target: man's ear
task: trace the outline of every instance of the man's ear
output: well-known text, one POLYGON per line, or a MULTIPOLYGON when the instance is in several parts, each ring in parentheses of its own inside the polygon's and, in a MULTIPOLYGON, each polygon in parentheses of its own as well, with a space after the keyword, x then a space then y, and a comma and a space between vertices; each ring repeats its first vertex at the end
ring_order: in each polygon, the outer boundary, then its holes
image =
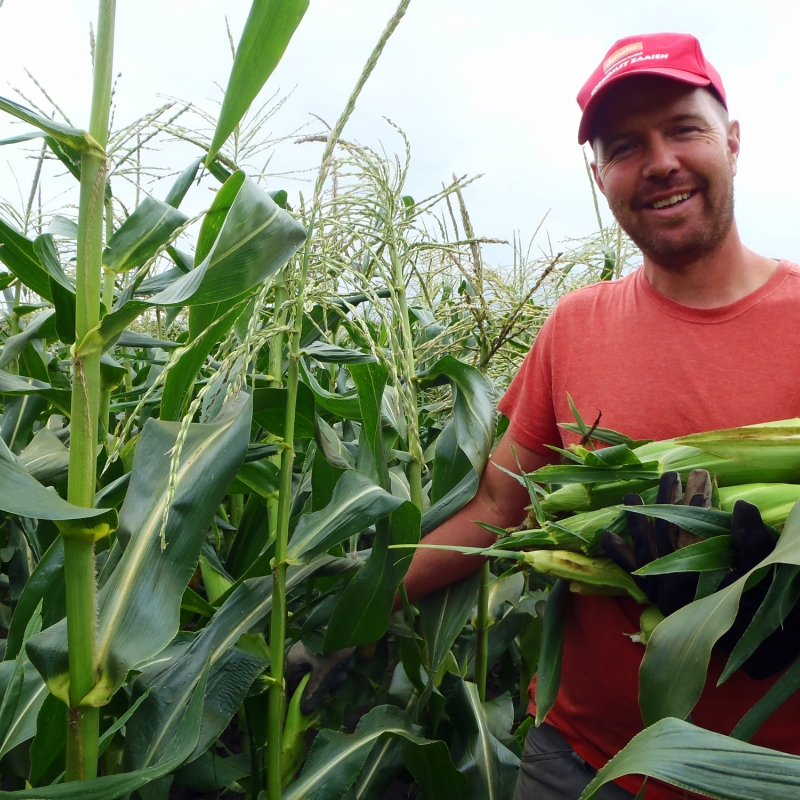
POLYGON ((598 170, 597 165, 596 157, 593 157, 590 163, 590 165, 595 182, 600 192, 605 196, 604 187, 603 182, 598 170))
POLYGON ((737 170, 738 156, 740 152, 741 141, 740 130, 740 125, 738 120, 733 120, 728 124, 727 137, 727 142, 729 154, 729 158, 732 169, 732 173, 735 177, 737 170))

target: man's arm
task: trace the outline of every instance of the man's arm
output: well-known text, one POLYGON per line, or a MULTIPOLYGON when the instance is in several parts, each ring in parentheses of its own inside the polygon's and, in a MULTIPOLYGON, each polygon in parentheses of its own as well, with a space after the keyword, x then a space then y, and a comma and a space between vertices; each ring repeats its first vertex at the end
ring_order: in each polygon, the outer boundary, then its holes
MULTIPOLYGON (((476 496, 445 522, 420 541, 425 544, 447 544, 488 548, 496 539, 495 535, 476 524, 481 521, 502 528, 520 524, 525 515, 525 508, 530 502, 527 489, 493 464, 504 467, 515 473, 519 472, 513 449, 523 470, 528 473, 555 461, 557 456, 546 456, 524 447, 507 432, 500 441, 484 470, 476 496)), ((420 549, 416 551, 404 581, 410 602, 452 582, 465 577, 480 568, 484 559, 455 552, 420 549)))

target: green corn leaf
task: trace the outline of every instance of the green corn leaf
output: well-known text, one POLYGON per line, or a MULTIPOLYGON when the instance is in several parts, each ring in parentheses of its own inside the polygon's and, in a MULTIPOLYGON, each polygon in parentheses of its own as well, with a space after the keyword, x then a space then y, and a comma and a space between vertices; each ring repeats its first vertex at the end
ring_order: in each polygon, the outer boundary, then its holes
MULTIPOLYGON (((346 586, 330 620, 325 637, 325 652, 349 646, 372 643, 381 638, 387 630, 396 592, 411 562, 408 554, 390 545, 413 544, 419 541, 420 512, 412 502, 406 501, 391 510, 387 526, 379 522, 369 559, 346 586)), ((378 514, 389 505, 386 501, 391 497, 391 503, 399 503, 399 499, 386 494, 382 502, 373 502, 368 511, 372 519, 378 522, 378 514)), ((340 480, 329 508, 335 508, 338 488, 345 483, 350 486, 349 476, 360 473, 347 472, 340 480)), ((363 529, 366 515, 353 532, 363 529)), ((291 551, 294 539, 289 544, 291 551)))
POLYGON ((569 605, 569 580, 558 579, 552 589, 548 597, 544 619, 541 648, 537 674, 536 697, 536 722, 537 726, 544 722, 557 697, 560 682, 564 632, 569 605))
POLYGON ((309 356, 320 362, 343 364, 360 364, 375 363, 376 359, 372 354, 344 348, 329 344, 320 342, 314 342, 304 347, 300 352, 301 355, 309 356))
POLYGON ((34 292, 47 300, 52 300, 49 277, 46 271, 40 262, 32 242, 12 226, 0 218, 0 260, 20 281, 34 292))
POLYGON ((3 487, 0 497, 0 510, 13 514, 40 519, 78 521, 103 516, 108 519, 108 509, 92 509, 75 506, 62 499, 54 490, 46 488, 37 481, 20 465, 4 442, 0 441, 0 483, 3 487))
POLYGON ((141 203, 110 238, 103 253, 103 264, 108 268, 118 273, 140 267, 155 254, 159 247, 169 241, 175 231, 187 221, 186 215, 167 203, 146 196, 141 203))
POLYGON ((31 441, 19 454, 19 460, 32 477, 44 485, 49 486, 55 486, 62 482, 67 477, 69 461, 69 451, 57 436, 50 429, 42 428, 36 433, 31 441))
MULTIPOLYGON (((635 440, 611 429, 598 427, 592 432, 591 439, 610 445, 617 445, 624 444, 631 448, 635 448, 653 441, 648 439, 635 440)), ((579 425, 572 423, 559 423, 559 427, 579 435, 583 435, 579 425)))
POLYGON ((207 240, 216 235, 205 256, 192 271, 179 277, 147 301, 128 300, 105 316, 85 347, 106 346, 146 309, 153 305, 170 307, 191 306, 225 302, 239 297, 273 275, 287 262, 305 240, 305 230, 294 218, 275 204, 267 194, 241 172, 236 172, 222 188, 207 216, 215 222, 203 226, 198 244, 198 257, 207 245, 207 240))
POLYGON ((502 800, 512 796, 518 773, 519 757, 499 739, 491 703, 480 703, 477 686, 452 673, 448 673, 442 681, 441 690, 447 701, 447 712, 463 743, 462 751, 455 762, 455 768, 467 778, 467 784, 462 797, 466 800, 502 800))
MULTIPOLYGON (((166 545, 162 550, 161 527, 169 497, 170 458, 163 455, 172 451, 180 429, 180 424, 149 420, 138 440, 130 485, 121 511, 118 539, 123 548, 122 559, 98 593, 97 655, 100 679, 85 703, 104 705, 118 688, 130 668, 160 651, 178 633, 181 596, 195 568, 208 525, 243 459, 247 448, 251 417, 250 397, 241 397, 211 424, 191 424, 177 471, 177 485, 164 538, 166 545)), ((68 677, 65 625, 59 624, 34 637, 28 645, 29 655, 54 693, 66 697, 68 677)))
MULTIPOLYGON (((253 392, 253 416, 255 421, 267 431, 280 438, 284 437, 287 394, 287 390, 278 388, 256 388, 253 392)), ((294 434, 296 439, 312 439, 315 435, 315 422, 316 416, 314 395, 308 387, 301 383, 298 387, 297 400, 295 412, 295 423, 294 434)))
POLYGON ((748 627, 731 652, 727 663, 719 680, 720 684, 727 680, 755 651, 760 643, 781 625, 800 597, 800 580, 796 579, 800 571, 800 567, 782 564, 777 566, 774 578, 761 605, 755 614, 748 627))
POLYGON ((492 386, 488 379, 476 369, 459 361, 451 356, 445 356, 421 377, 420 384, 421 388, 450 383, 453 391, 453 414, 455 422, 458 445, 465 453, 477 475, 481 474, 492 448, 496 423, 496 412, 492 386))
POLYGON ((169 371, 162 394, 160 420, 177 420, 182 417, 191 399, 191 389, 200 369, 214 346, 225 336, 244 309, 246 302, 242 300, 217 319, 198 337, 176 355, 169 371))
POLYGON ((104 156, 104 150, 88 132, 65 125, 41 116, 19 104, 8 99, 0 97, 0 110, 31 124, 50 136, 57 142, 78 152, 104 156))
POLYGON ((125 330, 120 335, 117 341, 117 345, 121 347, 140 348, 144 349, 147 348, 158 348, 166 350, 181 347, 180 343, 168 340, 157 339, 145 333, 131 330, 125 330))
POLYGON ((356 393, 345 395, 329 392, 322 387, 307 368, 305 362, 301 360, 300 367, 303 382, 312 392, 317 403, 320 407, 333 414, 346 419, 361 420, 361 409, 359 399, 356 393))
POLYGON ((777 709, 800 689, 800 659, 798 659, 781 675, 764 695, 741 719, 730 734, 732 738, 747 742, 753 737, 763 724, 777 709))
POLYGON ((385 388, 388 381, 388 372, 383 365, 376 363, 367 364, 351 364, 349 368, 358 392, 358 398, 363 424, 362 428, 372 454, 376 477, 380 486, 385 490, 390 491, 390 480, 383 438, 383 423, 381 411, 385 388))
POLYGON ((129 794, 173 771, 190 756, 197 743, 205 694, 206 674, 203 674, 182 717, 180 724, 158 764, 138 771, 119 774, 14 792, 0 791, 0 800, 112 800, 129 794))
POLYGON ((323 729, 316 737, 299 779, 284 792, 282 800, 298 800, 312 797, 316 800, 339 800, 356 781, 373 747, 388 738, 400 738, 403 742, 403 761, 414 777, 426 786, 429 792, 437 787, 437 782, 446 787, 443 794, 430 793, 429 797, 464 797, 464 794, 453 794, 464 789, 466 781, 457 772, 442 742, 435 742, 419 737, 419 729, 412 724, 407 714, 394 706, 375 707, 360 720, 355 732, 350 735, 323 729), (406 751, 406 747, 413 748, 414 752, 406 751))
POLYGON ((675 612, 658 625, 649 642, 641 667, 639 699, 643 717, 646 723, 650 724, 667 717, 686 718, 700 697, 705 681, 711 651, 715 643, 731 626, 735 619, 741 594, 751 576, 774 564, 788 564, 800 566, 800 505, 796 505, 773 552, 751 571, 732 584, 675 612))
POLYGON ((657 462, 647 462, 639 465, 635 464, 627 464, 620 466, 597 466, 573 464, 559 465, 548 465, 533 472, 529 475, 535 482, 559 484, 611 482, 637 480, 656 480, 660 477, 661 471, 657 462))
POLYGON ((632 774, 645 775, 702 795, 723 800, 794 800, 800 793, 800 757, 748 744, 718 733, 708 731, 678 719, 666 718, 639 734, 602 769, 584 791, 578 800, 591 800, 602 786, 622 776, 632 774))
POLYGON ((439 669, 470 616, 476 601, 480 571, 466 577, 424 597, 418 603, 422 633, 426 649, 428 670, 435 673, 439 669))
POLYGON ((6 339, 0 359, 0 370, 16 359, 30 341, 39 338, 45 338, 47 334, 54 335, 54 309, 45 309, 38 312, 31 317, 26 328, 21 332, 6 339))
POLYGON ((308 8, 308 0, 254 0, 238 45, 223 104, 209 150, 207 162, 211 162, 240 121, 279 62, 292 36, 308 8))
POLYGON ((293 563, 307 561, 353 535, 360 532, 399 507, 403 501, 391 495, 363 474, 351 470, 344 473, 336 485, 331 502, 322 510, 303 515, 298 522, 288 548, 288 560, 293 563))
POLYGON ((435 445, 435 454, 430 495, 431 502, 435 503, 458 485, 473 468, 464 451, 458 446, 456 423, 455 419, 449 421, 437 438, 435 445))
POLYGON ((636 570, 633 574, 639 576, 659 575, 677 572, 705 572, 723 569, 728 569, 736 564, 737 558, 733 549, 730 535, 720 535, 682 548, 666 556, 655 560, 636 570))
POLYGON ((620 444, 592 452, 587 453, 584 462, 588 466, 609 466, 640 465, 641 461, 631 449, 625 444, 620 444))
POLYGON ((200 157, 192 162, 178 177, 173 184, 164 202, 172 207, 177 209, 180 205, 196 177, 199 167, 203 162, 205 157, 200 157))
POLYGON ((732 513, 715 509, 671 504, 654 504, 650 505, 629 507, 619 505, 618 510, 624 509, 648 517, 665 520, 675 524, 693 534, 706 538, 729 535, 732 513))

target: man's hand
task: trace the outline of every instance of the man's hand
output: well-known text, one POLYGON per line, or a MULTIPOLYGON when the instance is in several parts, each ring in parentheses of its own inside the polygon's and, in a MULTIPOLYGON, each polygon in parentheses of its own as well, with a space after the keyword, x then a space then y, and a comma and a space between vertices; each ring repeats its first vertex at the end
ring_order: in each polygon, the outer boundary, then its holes
MULTIPOLYGON (((696 540, 692 535, 660 519, 651 524, 650 519, 630 510, 627 514, 632 545, 608 530, 603 536, 602 544, 607 554, 626 571, 631 572, 696 540)), ((734 506, 731 525, 732 544, 736 557, 735 565, 721 583, 719 589, 725 588, 751 571, 771 553, 777 540, 775 532, 764 523, 757 507, 740 499, 734 506)), ((752 679, 765 679, 783 670, 800 655, 800 616, 792 609, 781 625, 761 642, 756 650, 741 666, 752 679)), ((644 577, 632 576, 665 616, 692 602, 695 596, 699 573, 684 572, 644 577)), ((746 631, 765 598, 772 583, 771 575, 742 594, 736 619, 731 628, 716 642, 720 648, 730 653, 746 631)), ((710 480, 706 471, 695 471, 687 482, 686 503, 707 508, 710 504, 710 480)), ((676 473, 665 473, 660 481, 657 503, 681 503, 680 479, 676 473)), ((643 501, 637 494, 625 497, 625 505, 641 505, 643 501)))
POLYGON ((301 640, 290 648, 286 658, 286 680, 291 694, 306 673, 311 672, 311 676, 303 691, 300 704, 300 710, 304 715, 308 715, 319 709, 328 693, 340 687, 346 680, 355 665, 355 647, 346 648, 324 655, 316 655, 310 652, 301 640))
MULTIPOLYGON (((631 573, 656 559, 668 555, 681 547, 696 542, 697 538, 662 519, 653 520, 632 510, 626 512, 631 544, 609 530, 604 533, 601 542, 606 554, 627 572, 631 573)), ((639 586, 664 615, 668 616, 694 600, 700 573, 688 572, 679 572, 647 577, 633 576, 639 586)), ((709 474, 704 470, 695 470, 687 482, 686 498, 683 498, 680 478, 677 472, 666 472, 661 478, 656 502, 660 504, 679 504, 683 501, 692 506, 710 507, 711 483, 709 474)), ((629 506, 644 505, 641 495, 630 494, 625 497, 624 503, 629 506)))

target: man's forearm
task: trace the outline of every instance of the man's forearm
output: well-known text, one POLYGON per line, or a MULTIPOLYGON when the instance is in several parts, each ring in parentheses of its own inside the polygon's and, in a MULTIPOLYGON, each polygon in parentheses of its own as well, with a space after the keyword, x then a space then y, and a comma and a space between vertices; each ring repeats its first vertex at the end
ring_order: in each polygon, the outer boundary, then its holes
MULTIPOLYGON (((440 526, 421 540, 421 544, 444 544, 475 547, 489 547, 495 542, 496 536, 476 523, 485 522, 498 527, 506 527, 520 523, 524 512, 523 506, 510 504, 506 514, 493 507, 479 496, 471 501, 440 526)), ((476 571, 486 559, 478 556, 469 556, 452 551, 420 549, 416 552, 404 582, 409 598, 412 602, 418 598, 476 571)))

